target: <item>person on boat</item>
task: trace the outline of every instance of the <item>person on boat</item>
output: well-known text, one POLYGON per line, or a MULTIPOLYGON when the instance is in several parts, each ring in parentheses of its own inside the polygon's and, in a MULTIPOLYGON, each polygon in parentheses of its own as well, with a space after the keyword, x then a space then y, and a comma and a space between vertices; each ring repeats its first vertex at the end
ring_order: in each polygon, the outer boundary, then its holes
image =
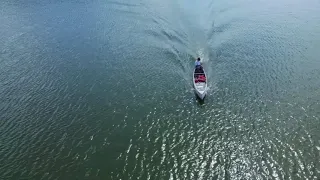
POLYGON ((195 73, 203 73, 203 70, 202 65, 200 61, 200 57, 199 59, 198 57, 195 63, 195 73))
POLYGON ((195 67, 200 67, 201 65, 200 59, 199 56, 195 62, 195 67))

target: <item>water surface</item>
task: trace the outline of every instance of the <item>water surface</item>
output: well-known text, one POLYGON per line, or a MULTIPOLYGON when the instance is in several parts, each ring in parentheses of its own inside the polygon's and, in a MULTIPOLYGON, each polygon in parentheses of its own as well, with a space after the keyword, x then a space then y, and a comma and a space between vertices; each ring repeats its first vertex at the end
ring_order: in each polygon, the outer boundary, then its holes
POLYGON ((319 157, 320 153, 320 87, 320 63, 318 59, 320 43, 320 3, 315 0, 256 1, 242 0, 234 2, 214 1, 147 1, 143 0, 129 1, 125 0, 113 1, 61 1, 17 0, 0 2, 0 118, 0 163, 0 179, 295 179, 319 179, 320 173, 319 157), (192 70, 194 61, 199 55, 202 59, 209 79, 209 91, 204 103, 199 103, 194 95, 192 87, 192 70))

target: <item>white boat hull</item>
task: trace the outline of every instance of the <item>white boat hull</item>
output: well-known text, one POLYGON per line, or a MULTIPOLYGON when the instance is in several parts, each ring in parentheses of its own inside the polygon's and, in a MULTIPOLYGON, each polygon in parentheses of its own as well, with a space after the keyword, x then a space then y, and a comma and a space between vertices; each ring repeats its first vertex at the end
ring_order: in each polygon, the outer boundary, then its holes
POLYGON ((200 99, 203 100, 205 97, 207 93, 207 89, 206 84, 207 83, 203 84, 194 83, 195 92, 200 99))
POLYGON ((206 97, 207 91, 207 77, 204 70, 203 69, 202 67, 202 72, 196 72, 196 68, 194 71, 193 76, 193 83, 196 95, 202 100, 206 97), (204 75, 206 78, 206 80, 201 82, 197 82, 196 79, 196 77, 199 75, 204 75))

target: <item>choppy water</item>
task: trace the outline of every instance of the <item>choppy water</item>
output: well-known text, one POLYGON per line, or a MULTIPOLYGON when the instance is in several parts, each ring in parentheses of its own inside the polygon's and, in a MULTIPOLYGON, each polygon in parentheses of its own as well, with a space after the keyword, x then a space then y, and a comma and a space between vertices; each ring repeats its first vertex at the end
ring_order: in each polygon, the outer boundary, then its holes
POLYGON ((62 1, 16 0, 0 2, 0 137, 0 179, 320 179, 320 173, 320 90, 320 63, 319 59, 320 35, 320 2, 316 0, 253 1, 243 0, 233 2, 223 1, 148 1, 144 0, 128 1, 62 1), (198 56, 202 57, 209 81, 209 93, 204 103, 198 103, 192 89, 192 71, 194 59, 198 56))

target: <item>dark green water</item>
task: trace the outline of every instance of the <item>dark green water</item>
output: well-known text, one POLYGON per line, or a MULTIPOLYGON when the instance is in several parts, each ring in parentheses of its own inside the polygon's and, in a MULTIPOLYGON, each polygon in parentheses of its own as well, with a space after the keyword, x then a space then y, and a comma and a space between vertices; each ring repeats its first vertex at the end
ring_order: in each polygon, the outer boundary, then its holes
POLYGON ((0 179, 204 179, 320 179, 320 50, 320 2, 316 0, 270 0, 208 1, 196 2, 191 0, 163 1, 130 0, 107 1, 75 1, 5 0, 0 3, 0 179), (208 74, 209 86, 208 96, 203 104, 195 99, 192 87, 192 71, 194 60, 198 55, 202 58, 208 74))

